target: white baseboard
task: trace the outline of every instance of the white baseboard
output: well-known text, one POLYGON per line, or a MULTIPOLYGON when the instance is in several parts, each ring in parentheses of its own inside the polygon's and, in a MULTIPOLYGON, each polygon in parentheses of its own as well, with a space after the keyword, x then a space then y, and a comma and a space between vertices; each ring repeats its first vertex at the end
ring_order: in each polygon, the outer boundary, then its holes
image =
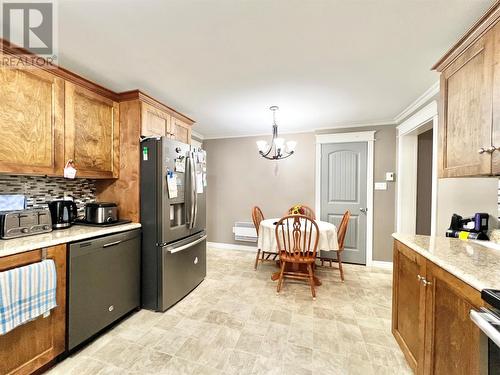
POLYGON ((243 251, 256 252, 257 248, 256 246, 252 246, 233 244, 225 243, 211 242, 207 242, 207 247, 218 249, 233 250, 243 251))
POLYGON ((393 262, 381 261, 377 261, 373 260, 370 265, 377 268, 392 269, 393 267, 393 262))

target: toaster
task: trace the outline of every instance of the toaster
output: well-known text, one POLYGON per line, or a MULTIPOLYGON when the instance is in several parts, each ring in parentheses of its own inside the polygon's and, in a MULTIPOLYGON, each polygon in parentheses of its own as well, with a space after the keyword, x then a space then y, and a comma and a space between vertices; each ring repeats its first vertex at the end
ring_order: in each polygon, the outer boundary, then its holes
POLYGON ((0 237, 3 239, 8 239, 44 233, 52 231, 52 224, 50 211, 47 209, 25 209, 27 210, 9 211, 0 212, 0 237))
POLYGON ((112 223, 118 221, 118 211, 116 203, 104 202, 95 202, 93 203, 87 203, 85 206, 85 222, 93 224, 103 224, 112 223))

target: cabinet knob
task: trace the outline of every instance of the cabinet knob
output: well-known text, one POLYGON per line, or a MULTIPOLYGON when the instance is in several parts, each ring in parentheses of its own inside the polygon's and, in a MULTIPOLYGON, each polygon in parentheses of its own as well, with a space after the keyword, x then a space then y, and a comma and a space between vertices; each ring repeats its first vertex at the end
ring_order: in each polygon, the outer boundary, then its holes
POLYGON ((495 146, 491 146, 487 148, 486 147, 486 152, 491 154, 492 153, 497 149, 495 146))
POLYGON ((433 284, 431 282, 426 280, 427 279, 423 279, 422 281, 425 287, 426 286, 433 284))
POLYGON ((424 279, 421 275, 417 275, 417 277, 418 281, 422 281, 424 279))
POLYGON ((478 151, 479 154, 483 154, 487 151, 483 148, 480 148, 478 151))

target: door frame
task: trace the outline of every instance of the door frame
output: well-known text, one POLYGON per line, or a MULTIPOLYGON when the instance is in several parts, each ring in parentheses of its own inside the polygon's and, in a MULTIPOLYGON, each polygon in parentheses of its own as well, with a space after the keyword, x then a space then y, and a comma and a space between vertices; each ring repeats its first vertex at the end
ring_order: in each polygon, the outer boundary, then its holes
POLYGON ((433 128, 432 188, 431 201, 431 236, 436 236, 437 218, 438 152, 438 105, 435 99, 406 120, 397 127, 398 133, 397 172, 398 179, 397 186, 397 196, 396 231, 400 233, 416 234, 417 177, 418 153, 418 135, 433 128))
POLYGON ((367 267, 373 265, 373 199, 374 177, 374 144, 376 130, 368 131, 327 134, 316 134, 316 152, 315 195, 315 208, 317 217, 321 217, 320 207, 321 205, 321 145, 333 143, 352 143, 367 142, 367 197, 366 201, 368 210, 367 215, 366 242, 366 256, 365 263, 367 267))

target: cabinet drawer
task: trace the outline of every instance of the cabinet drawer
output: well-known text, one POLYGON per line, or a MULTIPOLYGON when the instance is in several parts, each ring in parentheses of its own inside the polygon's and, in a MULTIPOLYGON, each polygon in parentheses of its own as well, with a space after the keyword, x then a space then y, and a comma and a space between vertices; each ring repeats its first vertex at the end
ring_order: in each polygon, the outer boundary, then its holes
MULTIPOLYGON (((160 286, 163 297, 163 306, 160 306, 160 310, 165 310, 183 298, 200 283, 202 282, 206 275, 206 240, 197 243, 193 242, 193 246, 177 252, 175 248, 171 251, 169 250, 170 246, 162 248, 163 271, 162 276, 163 279, 160 286)), ((186 246, 180 240, 179 245, 186 246)))

